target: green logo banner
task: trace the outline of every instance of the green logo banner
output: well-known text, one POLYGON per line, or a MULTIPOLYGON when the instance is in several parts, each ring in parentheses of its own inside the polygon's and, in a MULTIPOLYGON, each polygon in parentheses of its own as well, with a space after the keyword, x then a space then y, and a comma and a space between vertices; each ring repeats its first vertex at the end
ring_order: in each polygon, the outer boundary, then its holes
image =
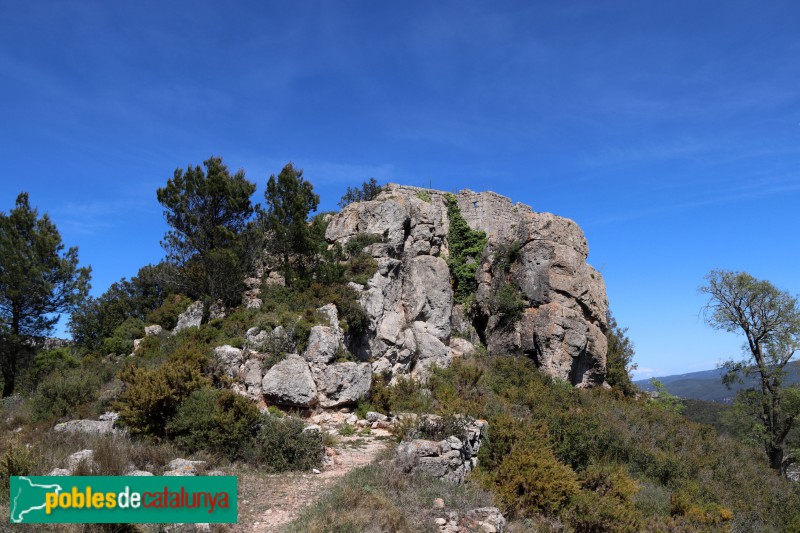
POLYGON ((15 476, 10 478, 10 523, 235 523, 237 519, 237 478, 232 476, 199 476, 195 477, 147 476, 15 476))

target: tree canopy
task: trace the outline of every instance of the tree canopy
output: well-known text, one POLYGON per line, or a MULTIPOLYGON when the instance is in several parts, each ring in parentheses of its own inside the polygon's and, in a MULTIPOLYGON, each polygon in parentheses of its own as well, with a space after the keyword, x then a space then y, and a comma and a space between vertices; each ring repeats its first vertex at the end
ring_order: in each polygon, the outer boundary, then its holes
POLYGON ((318 195, 313 192, 313 185, 303 178, 303 171, 294 167, 290 161, 281 171, 278 176, 271 175, 268 181, 265 196, 267 209, 263 214, 263 225, 268 233, 267 248, 281 262, 281 269, 288 286, 295 283, 299 277, 303 277, 309 258, 313 255, 316 248, 312 228, 308 223, 309 214, 316 211, 320 200, 318 195))
POLYGON ((3 346, 0 352, 0 360, 4 382, 3 397, 13 393, 15 379, 23 353, 25 341, 31 337, 44 336, 51 332, 59 317, 59 313, 69 311, 88 294, 91 268, 78 266, 78 249, 74 246, 65 251, 60 233, 47 214, 39 217, 37 210, 30 207, 28 194, 23 192, 18 195, 15 208, 7 214, 0 212, 0 333, 3 337, 3 346))
POLYGON ((634 350, 633 342, 627 337, 627 329, 619 326, 610 310, 607 315, 608 325, 606 332, 606 338, 608 343, 606 380, 609 385, 618 389, 626 396, 632 396, 636 394, 637 388, 632 382, 630 373, 637 368, 633 362, 634 350))
POLYGON ((199 166, 189 166, 186 170, 176 169, 166 187, 157 190, 158 200, 165 209, 164 213, 171 230, 166 233, 162 245, 168 253, 168 260, 181 268, 183 275, 183 290, 193 297, 209 296, 213 299, 220 299, 227 303, 237 303, 242 291, 242 285, 236 281, 243 279, 248 263, 251 250, 248 238, 251 218, 255 210, 250 199, 257 185, 245 179, 245 174, 242 169, 232 175, 220 158, 212 157, 203 163, 205 171, 199 166))
POLYGON ((338 204, 340 208, 343 208, 351 203, 372 200, 383 190, 383 187, 378 184, 375 178, 371 178, 367 181, 363 182, 360 188, 354 188, 348 187, 346 192, 342 197, 338 204))
POLYGON ((710 297, 705 312, 706 322, 716 329, 744 334, 746 358, 742 362, 730 361, 724 365, 729 371, 727 379, 731 379, 739 374, 755 374, 759 377, 760 387, 759 396, 761 407, 760 415, 764 429, 764 445, 773 468, 780 469, 784 466, 784 443, 800 411, 800 400, 797 389, 785 389, 782 383, 786 367, 800 346, 800 305, 797 298, 777 288, 768 281, 756 279, 748 273, 719 270, 713 270, 706 276, 707 284, 698 289, 710 297))

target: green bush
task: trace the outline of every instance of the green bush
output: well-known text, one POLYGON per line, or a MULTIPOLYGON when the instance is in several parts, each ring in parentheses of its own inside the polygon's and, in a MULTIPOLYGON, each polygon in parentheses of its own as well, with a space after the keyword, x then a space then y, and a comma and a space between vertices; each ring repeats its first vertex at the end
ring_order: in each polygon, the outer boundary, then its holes
POLYGON ((372 257, 364 253, 360 253, 352 257, 346 266, 346 274, 347 280, 362 285, 366 284, 369 279, 374 275, 377 270, 377 261, 372 257))
POLYGON ((303 432, 305 425, 302 420, 292 417, 277 418, 266 414, 261 420, 261 424, 256 436, 254 448, 249 459, 268 472, 280 472, 294 470, 308 470, 320 466, 324 451, 322 434, 317 431, 311 431, 303 432))
POLYGON ((419 413, 428 412, 432 406, 429 397, 424 394, 422 384, 417 380, 409 376, 399 376, 394 385, 390 385, 390 380, 386 374, 381 375, 373 375, 370 390, 367 396, 369 400, 360 407, 363 412, 374 411, 386 414, 393 413, 408 412, 419 413))
POLYGON ((96 400, 100 387, 103 383, 102 377, 94 369, 82 367, 74 368, 58 369, 51 373, 39 383, 31 399, 32 415, 33 420, 48 420, 68 415, 75 415, 79 408, 96 400))
POLYGON ((416 193, 416 197, 421 200, 427 203, 431 203, 432 201, 432 197, 430 192, 426 190, 421 190, 416 193))
POLYGON ((30 390, 34 390, 38 384, 43 381, 45 377, 56 370, 64 371, 68 369, 80 366, 80 361, 68 348, 55 348, 57 349, 42 351, 36 354, 20 380, 21 387, 30 390))
POLYGON ((308 287, 292 288, 273 285, 262 286, 261 298, 264 302, 261 309, 262 322, 259 326, 263 328, 281 325, 290 333, 300 349, 304 346, 312 326, 322 322, 315 309, 330 302, 336 305, 343 328, 352 336, 358 336, 369 327, 369 318, 358 300, 358 294, 348 285, 341 283, 329 284, 311 283, 308 287))
POLYGON ((258 425, 260 416, 258 409, 254 403, 231 390, 203 388, 195 391, 180 404, 174 417, 167 423, 166 433, 177 445, 191 453, 203 450, 221 455, 232 461, 244 458, 251 449, 258 425))
POLYGON ((345 250, 347 253, 348 257, 353 258, 361 254, 366 247, 376 243, 384 242, 383 236, 378 234, 360 233, 348 241, 345 246, 345 250))
POLYGON ((21 443, 16 439, 9 439, 5 444, 4 449, 0 449, 0 501, 6 499, 9 495, 10 476, 26 476, 31 474, 35 464, 32 448, 21 443))
POLYGON ((590 465, 581 475, 582 491, 573 498, 568 514, 570 524, 579 531, 595 531, 629 533, 635 533, 642 530, 642 518, 635 505, 635 498, 639 490, 638 485, 620 465, 590 465))
POLYGON ((615 499, 590 491, 584 490, 573 496, 569 510, 566 514, 568 523, 578 532, 637 533, 642 530, 642 520, 637 510, 615 499))
POLYGON ((477 476, 484 487, 494 491, 505 511, 516 517, 522 517, 538 513, 558 515, 579 492, 579 484, 575 472, 556 458, 550 445, 546 427, 541 424, 514 418, 506 415, 495 419, 489 428, 489 446, 481 449, 477 476))
POLYGON ((119 413, 121 422, 125 424, 131 433, 158 438, 164 437, 166 433, 166 424, 175 414, 179 406, 192 392, 210 385, 209 379, 203 375, 202 370, 207 362, 208 355, 195 346, 183 344, 171 355, 168 361, 155 368, 127 365, 117 376, 124 382, 125 388, 115 406, 119 413))
POLYGON ((123 354, 126 355, 133 351, 133 340, 144 337, 144 322, 138 318, 133 317, 129 317, 114 329, 111 337, 103 339, 102 348, 105 353, 123 354))
MULTIPOLYGON (((794 515, 800 516, 800 488, 771 473, 761 450, 718 435, 712 428, 690 422, 679 414, 646 400, 628 399, 615 392, 601 389, 577 390, 567 383, 543 376, 528 357, 493 356, 454 364, 453 368, 434 373, 428 383, 433 410, 438 413, 459 412, 489 421, 489 438, 482 448, 479 464, 480 480, 510 498, 513 490, 500 488, 503 484, 516 486, 521 493, 545 490, 541 501, 551 502, 546 513, 557 514, 566 527, 581 531, 603 531, 602 523, 639 524, 639 531, 723 530, 792 531, 794 515), (581 486, 567 502, 560 482, 549 488, 548 478, 563 481, 568 472, 541 457, 537 465, 532 458, 514 457, 500 470, 503 460, 527 448, 547 450, 542 457, 549 456, 563 467, 571 468, 581 486), (514 443, 524 443, 527 435, 545 431, 547 443, 521 445, 514 451, 514 443), (592 468, 614 468, 601 465, 623 465, 625 476, 592 473, 592 468), (635 496, 619 488, 627 475, 643 490, 635 496), (465 371, 463 364, 473 365, 483 370, 479 377, 474 370, 465 371), (448 375, 449 379, 435 379, 438 372, 448 375), (544 476, 539 481, 527 479, 529 475, 544 476)), ((530 518, 535 511, 517 510, 530 518)))
POLYGON ((525 309, 526 303, 521 291, 515 284, 508 283, 502 285, 491 297, 489 301, 489 306, 492 314, 498 316, 503 323, 512 324, 516 322, 521 318, 523 310, 525 309))

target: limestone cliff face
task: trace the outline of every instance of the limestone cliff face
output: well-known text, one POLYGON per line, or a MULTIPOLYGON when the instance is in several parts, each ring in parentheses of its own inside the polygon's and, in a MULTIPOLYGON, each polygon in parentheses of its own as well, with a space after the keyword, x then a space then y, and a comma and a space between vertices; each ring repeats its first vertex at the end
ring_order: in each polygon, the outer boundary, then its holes
POLYGON ((605 336, 607 304, 603 277, 587 264, 588 248, 583 232, 573 221, 546 213, 535 213, 530 207, 491 192, 462 191, 456 195, 460 211, 470 227, 487 233, 488 243, 479 266, 475 306, 468 312, 454 302, 447 262, 449 222, 445 192, 390 184, 374 201, 350 204, 331 218, 326 235, 327 241, 343 245, 360 234, 379 235, 383 240, 364 249, 378 262, 377 272, 364 286, 358 285, 361 303, 371 317, 371 326, 365 337, 351 340, 351 347, 362 360, 371 361, 373 372, 425 377, 431 364, 446 365, 455 357, 468 350, 463 339, 450 338, 454 329, 485 343, 491 352, 531 357, 543 371, 579 386, 596 386, 604 381, 607 348, 605 336), (492 314, 491 300, 501 285, 516 285, 527 303, 520 319, 509 323, 492 314), (502 257, 513 244, 516 252, 512 262, 502 257))

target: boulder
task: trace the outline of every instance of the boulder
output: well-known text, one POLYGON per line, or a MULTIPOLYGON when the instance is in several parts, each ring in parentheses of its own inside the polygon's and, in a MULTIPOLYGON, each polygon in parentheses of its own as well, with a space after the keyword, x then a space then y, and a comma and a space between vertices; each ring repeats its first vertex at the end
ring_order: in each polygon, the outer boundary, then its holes
POLYGON ((456 358, 468 356, 475 352, 475 346, 469 341, 465 339, 457 337, 452 337, 449 344, 451 357, 456 358))
POLYGON ((324 366, 320 365, 313 368, 313 374, 319 396, 320 407, 329 408, 355 403, 369 392, 371 384, 372 372, 371 365, 367 363, 344 362, 324 366))
POLYGON ((263 375, 261 367, 261 362, 257 359, 248 359, 245 363, 242 371, 243 379, 243 389, 244 395, 252 400, 258 400, 262 394, 262 383, 263 375))
POLYGON ((214 355, 228 377, 234 378, 238 377, 239 369, 243 362, 243 352, 241 349, 228 345, 224 345, 214 348, 213 352, 214 355))
POLYGON ((194 460, 189 460, 181 458, 175 458, 168 465, 168 470, 162 475, 169 476, 193 476, 197 475, 197 469, 206 465, 206 461, 194 460))
POLYGON ((83 464, 90 467, 94 465, 94 451, 90 449, 85 449, 72 454, 67 459, 67 469, 71 474, 75 472, 81 464, 83 464))
POLYGON ((185 329, 192 327, 199 327, 202 322, 204 311, 204 306, 202 301, 196 301, 191 304, 188 307, 184 312, 179 315, 177 324, 171 333, 175 334, 185 329))
POLYGON ((163 330, 162 326, 157 324, 145 326, 144 330, 145 336, 158 336, 162 334, 163 330))
POLYGON ((120 432, 114 426, 114 419, 109 420, 74 420, 57 424, 53 429, 58 432, 94 434, 107 434, 120 432))
POLYGON ((286 405, 300 407, 308 407, 317 403, 317 389, 309 366, 303 358, 296 354, 289 354, 281 361, 268 370, 262 381, 262 390, 268 401, 281 405, 286 405))
POLYGON ((303 354, 304 359, 311 363, 327 363, 333 360, 339 347, 339 339, 337 334, 331 327, 318 325, 312 327, 309 335, 307 347, 303 354))

